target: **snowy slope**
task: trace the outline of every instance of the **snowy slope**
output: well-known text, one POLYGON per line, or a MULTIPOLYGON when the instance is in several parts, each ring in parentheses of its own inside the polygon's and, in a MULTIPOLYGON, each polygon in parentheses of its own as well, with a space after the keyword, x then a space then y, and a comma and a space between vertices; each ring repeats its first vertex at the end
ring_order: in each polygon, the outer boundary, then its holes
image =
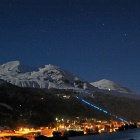
POLYGON ((6 75, 9 74, 16 74, 14 75, 21 73, 23 73, 30 72, 38 69, 34 68, 31 67, 27 66, 26 66, 20 62, 18 61, 10 61, 12 62, 8 62, 0 66, 0 74, 6 75))
POLYGON ((123 86, 112 81, 106 79, 102 79, 102 80, 95 82, 94 82, 90 84, 100 89, 104 90, 113 91, 121 93, 134 93, 134 92, 127 88, 123 86))
POLYGON ((8 82, 15 85, 22 87, 26 87, 43 88, 51 88, 68 89, 72 89, 79 88, 84 90, 87 89, 94 89, 94 87, 87 82, 83 80, 77 76, 68 72, 68 71, 62 69, 56 66, 50 65, 52 64, 46 65, 45 65, 42 67, 37 69, 25 66, 18 61, 11 61, 13 62, 9 62, 0 66, 0 79, 3 79, 8 82))

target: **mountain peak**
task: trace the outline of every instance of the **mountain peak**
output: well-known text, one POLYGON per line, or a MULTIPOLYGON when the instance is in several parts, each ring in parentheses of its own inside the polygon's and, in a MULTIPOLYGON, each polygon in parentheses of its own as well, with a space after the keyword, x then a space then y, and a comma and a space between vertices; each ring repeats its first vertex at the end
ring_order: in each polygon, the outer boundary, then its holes
POLYGON ((59 67, 51 64, 47 64, 49 65, 45 65, 40 68, 41 69, 45 69, 50 70, 55 69, 59 69, 59 67))
POLYGON ((18 66, 22 63, 21 62, 17 60, 15 61, 11 61, 4 64, 3 65, 3 66, 7 66, 12 68, 13 67, 18 66))
POLYGON ((108 82, 115 83, 113 81, 106 79, 102 79, 100 81, 108 82))
POLYGON ((96 82, 98 82, 106 84, 109 86, 109 84, 112 88, 112 85, 117 85, 121 86, 121 85, 110 80, 106 79, 102 79, 98 81, 96 82))
POLYGON ((26 66, 19 61, 12 61, 8 62, 0 66, 0 72, 1 74, 10 73, 22 73, 29 72, 35 70, 35 68, 32 68, 28 66, 26 66))
POLYGON ((91 85, 92 85, 99 88, 100 89, 106 90, 119 92, 122 93, 134 93, 134 92, 127 88, 119 84, 112 81, 105 79, 101 79, 103 80, 100 80, 96 82, 91 83, 91 85))

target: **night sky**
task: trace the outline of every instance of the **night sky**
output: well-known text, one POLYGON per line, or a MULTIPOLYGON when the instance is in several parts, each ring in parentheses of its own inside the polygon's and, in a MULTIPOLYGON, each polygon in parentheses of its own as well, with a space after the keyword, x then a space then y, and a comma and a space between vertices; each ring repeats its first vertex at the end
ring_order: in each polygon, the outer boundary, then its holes
POLYGON ((105 78, 121 84, 135 91, 140 93, 140 20, 140 0, 0 0, 0 64, 15 60, 19 60, 24 64, 35 67, 41 66, 45 64, 52 64, 65 69, 73 73, 90 82, 100 80, 105 78))

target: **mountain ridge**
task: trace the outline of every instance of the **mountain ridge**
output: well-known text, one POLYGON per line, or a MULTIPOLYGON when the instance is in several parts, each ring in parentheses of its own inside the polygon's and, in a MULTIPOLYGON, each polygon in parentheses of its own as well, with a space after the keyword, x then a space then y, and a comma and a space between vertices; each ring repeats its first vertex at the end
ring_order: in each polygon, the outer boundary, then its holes
POLYGON ((26 66, 22 64, 18 61, 10 61, 12 62, 8 62, 0 66, 0 79, 2 79, 12 84, 22 87, 26 87, 43 88, 51 88, 70 89, 79 89, 79 88, 84 90, 89 88, 90 89, 97 89, 94 87, 86 81, 80 78, 80 77, 73 74, 56 66, 49 64, 50 65, 45 65, 39 68, 33 68, 26 66))
POLYGON ((0 66, 1 73, 5 74, 3 73, 7 72, 5 73, 13 73, 14 72, 19 73, 23 73, 30 72, 38 69, 31 67, 25 65, 20 62, 21 61, 15 60, 17 61, 11 61, 1 65, 0 66))
POLYGON ((103 79, 95 82, 93 82, 90 84, 98 88, 103 90, 114 91, 122 93, 127 93, 125 94, 130 93, 135 93, 135 92, 128 88, 117 83, 106 79, 103 79))
POLYGON ((90 83, 76 75, 70 72, 52 64, 44 65, 42 67, 36 68, 30 67, 25 65, 18 61, 12 61, 4 64, 0 65, 0 79, 2 79, 6 81, 7 82, 20 87, 42 88, 51 89, 51 88, 60 89, 71 89, 77 92, 87 94, 91 94, 97 91, 99 92, 103 92, 116 95, 119 96, 125 96, 129 95, 132 98, 137 98, 138 96, 137 97, 138 94, 127 88, 121 85, 109 80, 105 79, 103 79, 99 81, 90 83))

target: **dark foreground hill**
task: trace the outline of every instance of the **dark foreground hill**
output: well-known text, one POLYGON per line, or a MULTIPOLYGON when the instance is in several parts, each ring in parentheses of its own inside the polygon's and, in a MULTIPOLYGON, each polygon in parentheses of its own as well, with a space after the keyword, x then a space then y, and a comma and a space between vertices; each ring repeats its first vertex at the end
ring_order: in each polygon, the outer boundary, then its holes
MULTIPOLYGON (((9 125, 13 127, 20 125, 20 126, 32 124, 37 126, 52 125, 55 120, 56 117, 62 117, 72 119, 78 116, 81 118, 89 117, 101 119, 105 120, 106 119, 110 120, 112 117, 85 104, 81 101, 76 98, 75 95, 81 96, 79 95, 81 94, 75 93, 74 94, 72 90, 64 90, 48 89, 50 90, 45 89, 23 88, 17 87, 10 84, 6 85, 6 84, 0 86, 0 120, 0 125, 9 125)), ((140 121, 140 104, 139 100, 136 100, 122 97, 118 97, 111 95, 100 93, 95 93, 91 95, 93 96, 87 96, 85 99, 104 109, 125 119, 129 121, 140 121)))

